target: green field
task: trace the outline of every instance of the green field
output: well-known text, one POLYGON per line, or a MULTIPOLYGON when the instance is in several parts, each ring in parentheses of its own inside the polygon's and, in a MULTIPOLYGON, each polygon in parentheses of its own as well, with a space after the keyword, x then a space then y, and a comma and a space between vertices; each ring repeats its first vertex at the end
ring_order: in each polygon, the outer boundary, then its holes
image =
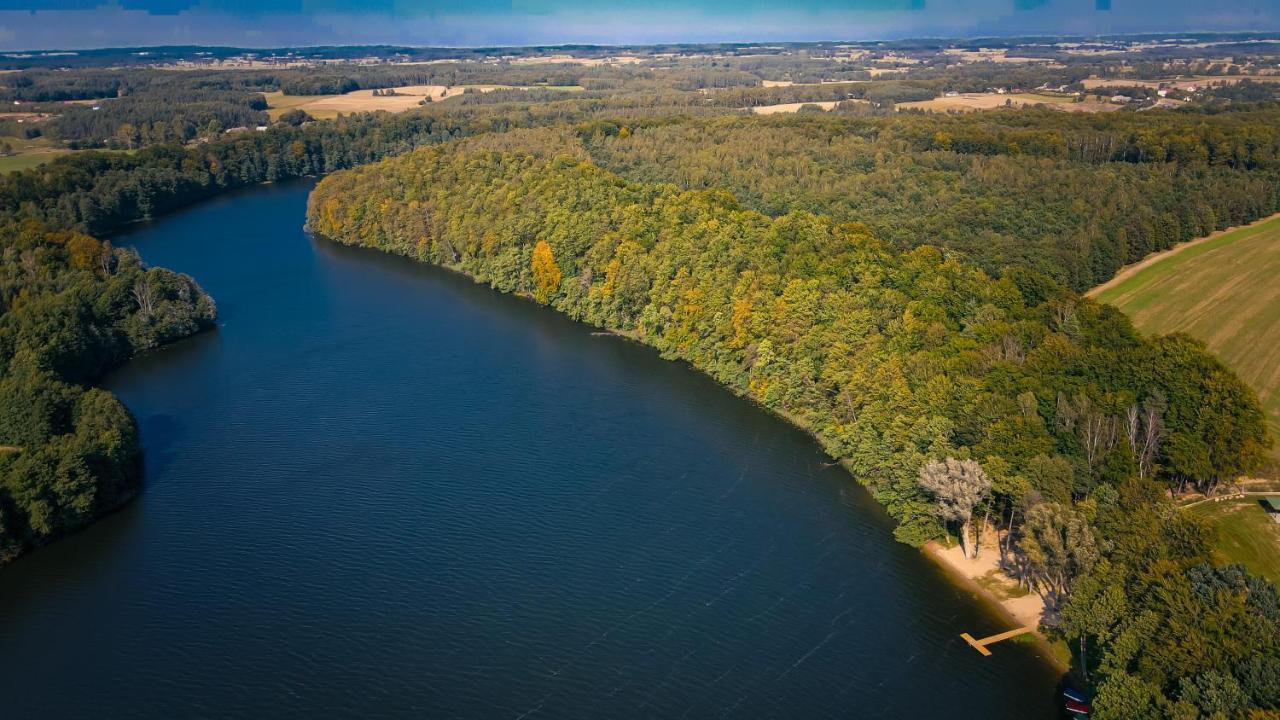
POLYGON ((56 145, 44 138, 29 139, 11 138, 4 138, 13 149, 13 154, 0 156, 0 174, 34 167, 49 161, 69 151, 56 145))
POLYGON ((1217 535, 1216 549, 1222 561, 1243 563, 1253 572, 1266 577, 1274 583, 1280 584, 1280 524, 1273 522, 1262 508, 1257 495, 1218 502, 1204 502, 1188 510, 1208 521, 1217 535))
MULTIPOLYGON (((1155 333, 1185 332, 1202 340, 1260 394, 1273 437, 1280 437, 1280 215, 1261 223, 1229 231, 1165 256, 1119 282, 1098 292, 1094 298, 1123 310, 1143 332, 1155 333)), ((1280 459, 1280 440, 1272 451, 1272 459, 1280 459)))

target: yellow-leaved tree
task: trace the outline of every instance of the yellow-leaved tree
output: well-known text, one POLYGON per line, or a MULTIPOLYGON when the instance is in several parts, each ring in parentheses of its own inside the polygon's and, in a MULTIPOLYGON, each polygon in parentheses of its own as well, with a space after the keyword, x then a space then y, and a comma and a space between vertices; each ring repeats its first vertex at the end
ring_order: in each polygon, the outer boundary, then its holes
POLYGON ((534 297, 540 304, 547 304, 552 296, 559 288, 562 278, 562 273, 555 260, 553 251, 545 240, 538 240, 533 249, 531 263, 534 282, 534 297))

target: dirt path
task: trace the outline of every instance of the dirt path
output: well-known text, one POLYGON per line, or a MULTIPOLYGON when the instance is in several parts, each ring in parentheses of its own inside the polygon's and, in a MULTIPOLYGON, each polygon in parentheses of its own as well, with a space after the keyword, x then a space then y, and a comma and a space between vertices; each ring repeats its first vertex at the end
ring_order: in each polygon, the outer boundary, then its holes
POLYGON ((1099 294, 1122 283, 1142 270, 1167 258, 1177 254, 1187 249, 1201 244, 1238 230, 1255 227, 1269 222, 1280 217, 1280 212, 1241 226, 1235 226, 1222 230, 1216 231, 1208 235, 1178 244, 1167 250, 1150 255, 1136 263, 1124 266, 1119 270, 1113 278, 1084 292, 1085 297, 1095 297, 1099 294))

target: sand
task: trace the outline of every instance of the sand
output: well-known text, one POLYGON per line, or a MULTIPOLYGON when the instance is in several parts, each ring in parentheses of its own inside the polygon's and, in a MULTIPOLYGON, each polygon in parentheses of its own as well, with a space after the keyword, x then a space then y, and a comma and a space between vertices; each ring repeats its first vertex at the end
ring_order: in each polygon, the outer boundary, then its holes
POLYGON ((1000 606, 1018 626, 1039 626, 1046 606, 1039 595, 1019 587, 1017 583, 999 568, 999 551, 993 542, 983 544, 978 558, 967 558, 959 546, 946 548, 936 543, 930 543, 926 548, 926 552, 942 565, 973 582, 988 600, 1000 606))

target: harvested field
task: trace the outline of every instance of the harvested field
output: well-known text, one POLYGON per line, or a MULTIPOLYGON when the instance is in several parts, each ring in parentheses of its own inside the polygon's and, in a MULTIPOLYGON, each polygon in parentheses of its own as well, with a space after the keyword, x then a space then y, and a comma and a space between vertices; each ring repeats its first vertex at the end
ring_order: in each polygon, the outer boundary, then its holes
POLYGON ((750 107, 750 109, 754 114, 763 115, 767 115, 781 113, 796 113, 802 106, 811 105, 819 107, 824 110, 832 110, 840 101, 814 101, 808 102, 784 103, 780 104, 750 107))
POLYGON ((1081 82, 1086 90, 1109 87, 1135 87, 1158 88, 1162 86, 1188 90, 1194 87, 1199 88, 1215 85, 1232 85, 1246 79, 1255 82, 1280 82, 1280 75, 1240 75, 1236 76, 1199 76, 1170 78, 1166 80, 1153 81, 1122 78, 1087 78, 1081 82))
MULTIPOLYGON (((1273 436, 1280 435, 1280 281, 1280 215, 1264 221, 1219 233, 1184 245, 1120 272, 1116 279, 1090 292, 1098 300, 1116 306, 1128 314, 1138 328, 1149 333, 1185 332, 1200 339, 1259 393, 1273 436)), ((1273 448, 1272 458, 1280 458, 1280 448, 1273 448)))
POLYGON ((1003 94, 999 93, 964 93, 953 96, 943 96, 932 100, 898 103, 896 109, 921 109, 933 112, 965 112, 995 109, 1011 105, 1017 107, 1044 105, 1059 110, 1077 112, 1101 112, 1115 110, 1121 106, 1108 103, 1084 102, 1076 104, 1071 96, 1034 93, 1003 94))
MULTIPOLYGON (((397 113, 416 108, 428 97, 434 102, 460 96, 468 90, 483 92, 488 92, 499 89, 532 89, 528 87, 501 85, 472 85, 454 86, 432 85, 416 85, 392 88, 396 94, 389 96, 373 96, 373 90, 359 90, 340 95, 288 96, 279 92, 263 93, 268 101, 268 113, 273 121, 287 110, 297 108, 305 111, 316 119, 330 119, 342 114, 379 111, 397 113)), ((549 88, 570 91, 581 91, 581 86, 556 86, 549 88)))

